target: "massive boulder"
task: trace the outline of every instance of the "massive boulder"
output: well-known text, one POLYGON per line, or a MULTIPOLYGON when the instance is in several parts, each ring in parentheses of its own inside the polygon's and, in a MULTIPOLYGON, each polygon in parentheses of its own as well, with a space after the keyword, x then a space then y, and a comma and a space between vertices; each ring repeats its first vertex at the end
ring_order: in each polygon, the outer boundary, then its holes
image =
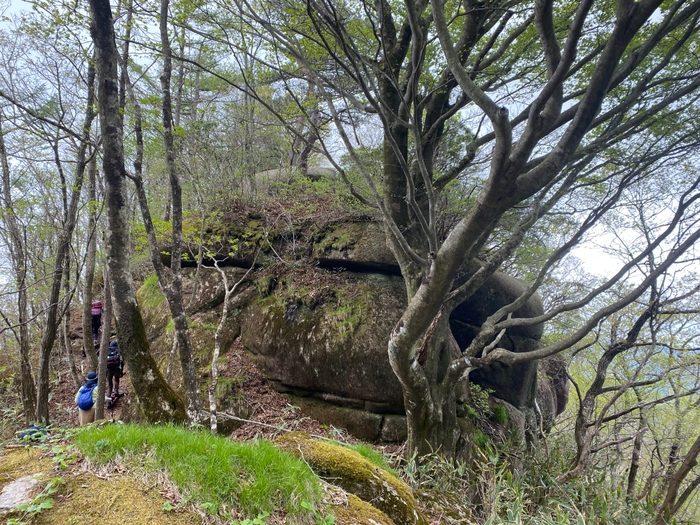
MULTIPOLYGON (((285 290, 278 290, 245 312, 244 345, 256 355, 261 365, 282 390, 316 397, 348 408, 395 414, 403 413, 401 388, 389 365, 386 351, 389 334, 406 306, 405 288, 392 256, 386 245, 381 224, 373 222, 358 222, 331 227, 314 245, 313 254, 325 268, 353 268, 340 274, 344 282, 338 292, 356 296, 352 313, 339 313, 338 303, 330 302, 311 307, 285 296, 285 290), (352 317, 350 324, 338 321, 343 315, 352 317)), ((526 288, 521 281, 497 271, 477 292, 454 311, 451 317, 451 327, 461 348, 466 348, 488 316, 504 305, 514 301, 526 288)), ((483 387, 494 391, 495 396, 517 407, 533 408, 537 383, 537 362, 512 367, 497 364, 473 373, 471 379, 483 387)), ((517 351, 534 350, 542 333, 542 325, 509 330, 500 342, 504 347, 517 351)), ((533 317, 542 314, 542 304, 537 296, 533 296, 526 304, 514 313, 514 317, 533 317)), ((473 270, 464 272, 455 284, 460 286, 473 270)))
MULTIPOLYGON (((367 440, 400 441, 406 437, 402 389, 389 364, 387 353, 388 336, 406 307, 406 290, 392 255, 386 245, 382 224, 372 221, 333 224, 314 235, 309 253, 324 271, 310 265, 265 269, 255 273, 234 299, 235 311, 227 330, 227 340, 240 335, 244 348, 250 352, 274 387, 309 415, 325 423, 347 428, 353 434, 367 440)), ((516 420, 525 422, 526 426, 549 429, 556 415, 564 408, 566 378, 556 366, 538 379, 538 363, 532 362, 510 367, 499 363, 472 373, 470 379, 491 393, 494 398, 524 414, 516 420), (537 391, 542 398, 540 412, 546 421, 539 425, 535 420, 537 391)), ((466 348, 488 316, 521 295, 526 286, 520 281, 497 271, 477 292, 454 311, 449 322, 460 348, 466 348)), ((202 272, 199 294, 193 298, 191 310, 204 313, 223 301, 223 290, 216 272, 212 269, 202 272)), ((514 351, 528 351, 536 348, 542 333, 542 325, 508 330, 499 344, 514 351)), ((528 318, 542 314, 542 303, 536 295, 513 315, 528 318)), ((469 266, 458 278, 455 285, 460 285, 476 270, 469 266)), ((227 269, 240 278, 241 269, 227 269)))

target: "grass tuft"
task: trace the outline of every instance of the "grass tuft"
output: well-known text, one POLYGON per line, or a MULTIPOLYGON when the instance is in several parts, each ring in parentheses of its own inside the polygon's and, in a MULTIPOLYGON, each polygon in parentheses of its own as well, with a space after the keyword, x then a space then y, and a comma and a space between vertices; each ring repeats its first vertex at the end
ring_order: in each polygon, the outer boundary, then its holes
POLYGON ((244 443, 233 442, 205 431, 193 431, 180 427, 168 426, 108 425, 88 429, 76 435, 75 444, 94 463, 106 463, 120 457, 127 461, 137 462, 149 470, 165 469, 183 494, 201 504, 205 503, 221 509, 222 505, 239 509, 244 515, 255 516, 261 513, 284 509, 293 516, 309 513, 300 502, 321 503, 322 493, 317 477, 305 463, 278 449, 267 441, 244 443))

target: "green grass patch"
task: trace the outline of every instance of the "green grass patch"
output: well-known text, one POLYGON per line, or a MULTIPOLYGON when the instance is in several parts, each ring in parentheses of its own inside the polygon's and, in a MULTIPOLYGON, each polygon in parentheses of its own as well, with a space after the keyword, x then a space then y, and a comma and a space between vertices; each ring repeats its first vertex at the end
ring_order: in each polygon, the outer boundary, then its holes
POLYGON ((120 456, 127 461, 137 462, 150 470, 164 469, 183 494, 210 508, 220 509, 223 504, 238 508, 243 514, 254 517, 261 513, 284 509, 292 515, 308 514, 308 510, 301 506, 302 501, 320 504, 322 496, 318 478, 304 462, 278 449, 267 441, 239 443, 202 431, 192 431, 181 427, 169 426, 109 425, 83 430, 75 436, 75 443, 90 460, 99 463, 106 463, 120 456))
POLYGON ((141 307, 145 309, 152 310, 156 309, 165 302, 165 298, 159 286, 157 275, 150 275, 144 282, 138 293, 138 299, 141 307))
POLYGON ((493 409, 492 414, 492 418, 495 422, 500 424, 504 424, 508 422, 508 415, 507 410, 504 406, 500 405, 496 405, 493 409))

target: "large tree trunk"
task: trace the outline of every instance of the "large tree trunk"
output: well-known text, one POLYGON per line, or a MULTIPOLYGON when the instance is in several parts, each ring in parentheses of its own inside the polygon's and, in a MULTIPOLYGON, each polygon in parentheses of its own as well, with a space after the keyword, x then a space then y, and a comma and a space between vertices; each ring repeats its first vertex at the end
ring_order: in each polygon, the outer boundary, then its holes
POLYGON ((21 397, 25 418, 28 425, 36 420, 36 397, 35 384, 29 355, 30 350, 28 322, 27 281, 27 262, 25 244, 25 239, 14 211, 11 187, 10 172, 2 129, 2 115, 0 112, 0 162, 2 166, 3 202, 5 210, 4 214, 12 241, 10 252, 15 272, 15 280, 17 287, 17 296, 19 335, 18 341, 19 349, 21 397))
POLYGON ((118 339, 123 358, 129 371, 136 398, 145 419, 151 422, 183 422, 186 418, 185 406, 182 400, 166 383, 151 354, 142 317, 137 305, 129 257, 130 252, 126 178, 123 148, 123 128, 119 111, 118 80, 118 71, 119 56, 116 45, 110 2, 106 0, 90 0, 90 6, 93 20, 91 32, 96 51, 99 107, 103 144, 103 171, 105 175, 108 227, 106 247, 109 275, 114 303, 118 339))
MULTIPOLYGON (((456 391, 452 388, 444 388, 443 383, 451 361, 460 353, 449 326, 449 315, 440 315, 427 332, 421 343, 415 349, 416 357, 413 370, 408 371, 408 377, 417 379, 403 384, 404 399, 408 428, 408 449, 421 457, 437 452, 448 458, 454 458, 457 453, 457 444, 459 436, 456 415, 456 391)), ((404 371, 399 370, 401 376, 405 377, 404 371)), ((392 360, 392 366, 400 366, 392 360)))

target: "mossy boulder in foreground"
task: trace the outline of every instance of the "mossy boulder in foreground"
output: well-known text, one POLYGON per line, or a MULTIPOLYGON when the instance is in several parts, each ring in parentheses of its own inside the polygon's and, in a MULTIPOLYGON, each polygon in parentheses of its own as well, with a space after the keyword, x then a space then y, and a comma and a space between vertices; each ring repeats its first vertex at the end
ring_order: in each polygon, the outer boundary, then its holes
POLYGON ((330 482, 338 485, 346 491, 357 496, 383 512, 397 525, 428 525, 428 521, 417 508, 416 502, 410 487, 388 472, 373 464, 354 451, 328 442, 312 439, 308 434, 296 432, 279 437, 275 442, 278 447, 304 459, 318 475, 330 482))
POLYGON ((333 511, 336 525, 395 525, 394 521, 384 513, 373 506, 352 494, 348 494, 348 501, 347 506, 334 506, 333 511))

